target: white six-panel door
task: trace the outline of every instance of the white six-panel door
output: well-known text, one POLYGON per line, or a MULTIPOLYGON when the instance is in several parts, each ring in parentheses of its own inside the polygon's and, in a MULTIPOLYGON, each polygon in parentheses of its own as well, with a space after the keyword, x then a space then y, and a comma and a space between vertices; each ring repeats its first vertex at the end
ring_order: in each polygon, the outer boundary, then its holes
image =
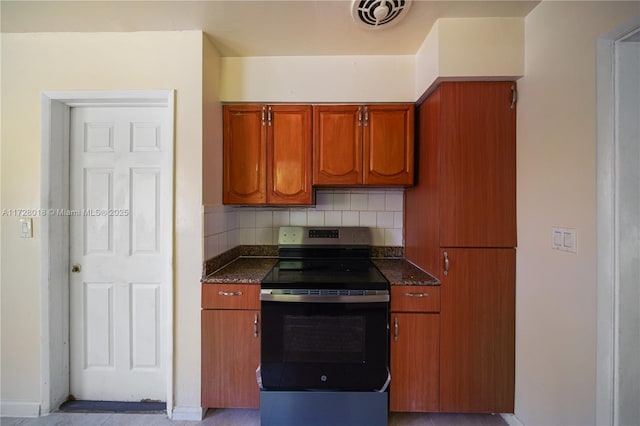
POLYGON ((165 263, 170 257, 163 242, 172 237, 166 234, 171 228, 165 217, 171 208, 166 179, 172 168, 167 151, 169 140, 163 128, 164 109, 149 107, 77 107, 71 109, 70 142, 70 316, 70 391, 77 399, 131 401, 147 399, 164 401, 166 397, 163 351, 163 307, 167 284, 165 263))

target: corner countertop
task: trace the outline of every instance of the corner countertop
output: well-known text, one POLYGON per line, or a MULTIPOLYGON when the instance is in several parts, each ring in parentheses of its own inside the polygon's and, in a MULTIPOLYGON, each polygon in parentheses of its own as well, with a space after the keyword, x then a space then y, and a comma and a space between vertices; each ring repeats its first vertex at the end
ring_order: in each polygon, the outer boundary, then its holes
MULTIPOLYGON (((276 263, 279 258, 272 256, 238 256, 225 265, 203 277, 201 281, 204 284, 219 284, 242 283, 258 284, 276 263)), ((404 259, 396 258, 374 258, 373 262, 392 285, 439 285, 440 283, 437 279, 404 259)))
POLYGON ((248 283, 258 284, 276 263, 278 259, 274 257, 238 257, 230 263, 218 270, 208 275, 201 280, 202 283, 213 284, 248 283))
POLYGON ((440 282, 436 278, 404 259, 373 259, 373 262, 392 285, 440 285, 440 282))

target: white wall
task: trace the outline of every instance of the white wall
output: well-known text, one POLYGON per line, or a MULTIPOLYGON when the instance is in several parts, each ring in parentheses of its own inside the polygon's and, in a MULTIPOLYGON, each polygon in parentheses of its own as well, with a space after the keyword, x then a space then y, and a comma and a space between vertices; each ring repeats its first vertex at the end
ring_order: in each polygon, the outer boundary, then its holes
POLYGON ((242 58, 230 57, 222 59, 222 85, 221 100, 227 102, 411 102, 415 100, 413 96, 414 57, 410 55, 398 56, 333 56, 311 57, 306 56, 284 57, 248 57, 242 58))
POLYGON ((525 18, 525 76, 519 82, 517 137, 518 248, 517 257, 516 399, 515 414, 525 425, 586 425, 595 423, 596 321, 596 216, 595 41, 598 36, 616 27, 640 11, 638 2, 550 2, 544 1, 525 18), (551 226, 577 228, 577 253, 560 252, 551 249, 551 226))
MULTIPOLYGON (((176 89, 175 146, 175 253, 174 276, 176 306, 175 375, 175 400, 178 405, 199 407, 199 333, 190 313, 199 308, 199 282, 202 265, 202 73, 202 33, 198 31, 183 32, 2 34, 2 88, 1 203, 3 209, 38 208, 40 201, 40 100, 42 91, 96 89, 176 89)), ((1 407, 3 415, 13 414, 5 410, 23 405, 36 414, 40 396, 40 220, 34 217, 34 239, 19 239, 16 216, 2 219, 1 298, 1 407)))

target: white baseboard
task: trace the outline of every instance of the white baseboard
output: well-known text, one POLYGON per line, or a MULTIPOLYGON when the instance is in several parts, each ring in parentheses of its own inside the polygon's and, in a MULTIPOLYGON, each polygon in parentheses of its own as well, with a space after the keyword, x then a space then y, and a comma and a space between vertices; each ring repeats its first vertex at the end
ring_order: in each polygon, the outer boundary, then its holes
POLYGON ((0 401, 0 417, 40 417, 40 406, 39 402, 10 401, 0 401))
POLYGON ((514 414, 500 413, 501 416, 509 426, 524 426, 524 422, 523 424, 514 414))
POLYGON ((204 418, 207 408, 201 407, 174 407, 171 417, 172 420, 177 421, 200 421, 204 418))

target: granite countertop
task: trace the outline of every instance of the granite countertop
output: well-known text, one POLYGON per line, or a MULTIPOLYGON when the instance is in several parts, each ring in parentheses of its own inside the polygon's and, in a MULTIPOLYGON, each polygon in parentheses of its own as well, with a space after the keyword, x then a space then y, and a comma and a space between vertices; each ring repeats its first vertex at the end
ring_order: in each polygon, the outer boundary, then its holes
POLYGON ((214 284, 219 283, 225 284, 234 283, 251 283, 260 284, 260 281, 270 270, 274 266, 278 259, 274 257, 238 257, 233 261, 220 269, 202 278, 201 282, 214 284))
MULTIPOLYGON (((277 262, 277 257, 247 257, 239 256, 234 260, 202 278, 202 283, 211 284, 250 283, 259 284, 261 280, 277 262)), ((438 280, 409 262, 403 259, 391 259, 377 258, 372 261, 389 281, 391 285, 440 285, 438 280)))
POLYGON ((373 262, 392 285, 440 285, 440 282, 434 277, 404 259, 373 259, 373 262))

